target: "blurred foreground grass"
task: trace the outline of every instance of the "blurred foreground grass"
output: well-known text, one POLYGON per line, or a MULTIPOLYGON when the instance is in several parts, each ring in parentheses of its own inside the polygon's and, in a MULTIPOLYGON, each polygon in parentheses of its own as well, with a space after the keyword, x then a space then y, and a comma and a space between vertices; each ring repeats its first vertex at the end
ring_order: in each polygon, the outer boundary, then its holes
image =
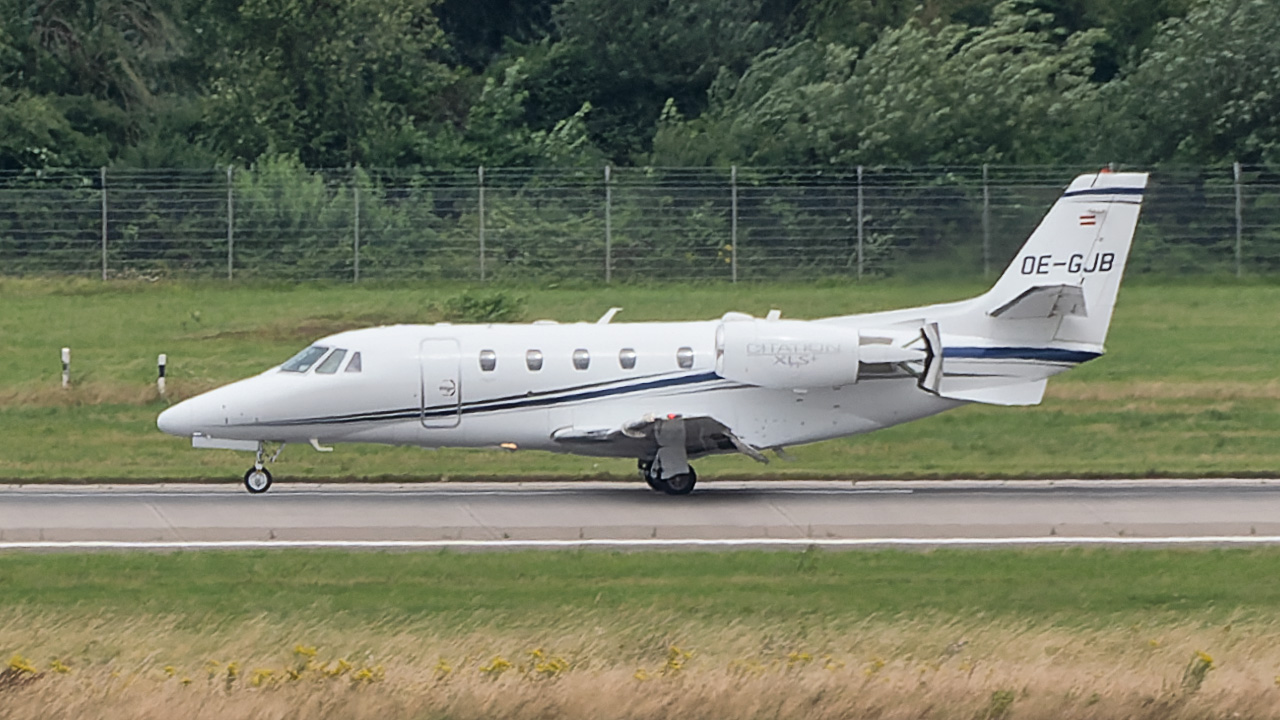
POLYGON ((9 658, 8 682, 0 664, 0 717, 339 717, 776 718, 1280 718, 1280 586, 1273 580, 1280 550, 1119 551, 1054 549, 1033 551, 636 553, 530 552, 496 554, 284 552, 165 554, 0 555, 0 663, 9 658))

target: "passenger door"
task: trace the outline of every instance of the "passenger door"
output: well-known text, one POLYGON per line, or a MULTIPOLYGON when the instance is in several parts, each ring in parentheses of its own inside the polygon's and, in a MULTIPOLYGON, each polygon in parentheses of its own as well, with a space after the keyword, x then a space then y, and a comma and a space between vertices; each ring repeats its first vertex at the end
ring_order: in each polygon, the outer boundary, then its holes
POLYGON ((421 418, 422 425, 427 428, 453 428, 460 424, 462 397, 459 344, 455 338, 432 338, 420 342, 421 394, 422 401, 421 418))

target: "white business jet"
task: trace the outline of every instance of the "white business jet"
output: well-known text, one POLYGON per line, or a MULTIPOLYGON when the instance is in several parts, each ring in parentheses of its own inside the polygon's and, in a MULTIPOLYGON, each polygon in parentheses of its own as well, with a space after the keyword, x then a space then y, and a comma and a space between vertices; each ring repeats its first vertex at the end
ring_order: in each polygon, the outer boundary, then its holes
POLYGON ((158 427, 166 433, 191 438, 195 447, 254 451, 258 457, 243 479, 250 493, 266 492, 273 478, 263 464, 288 443, 303 443, 325 452, 329 443, 361 442, 416 446, 527 449, 637 459, 642 476, 654 490, 674 495, 689 494, 697 479, 689 460, 712 454, 741 453, 763 462, 767 451, 870 431, 930 416, 965 404, 1032 405, 1040 403, 1048 378, 1101 355, 1148 177, 1146 173, 1101 173, 1076 177, 989 292, 971 300, 892 311, 809 320, 781 319, 776 310, 763 319, 732 311, 715 321, 612 323, 616 307, 593 324, 540 321, 525 325, 395 325, 344 332, 323 338, 278 367, 179 403, 159 415, 158 427))

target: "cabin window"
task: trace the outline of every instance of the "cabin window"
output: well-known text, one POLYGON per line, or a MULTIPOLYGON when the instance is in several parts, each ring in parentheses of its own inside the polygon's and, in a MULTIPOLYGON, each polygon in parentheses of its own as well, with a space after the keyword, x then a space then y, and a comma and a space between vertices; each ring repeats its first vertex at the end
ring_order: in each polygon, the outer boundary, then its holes
POLYGON ((622 369, 634 369, 636 365, 637 354, 633 348, 623 348, 619 353, 619 363, 622 369))
POLYGON ((480 350, 479 359, 480 369, 485 372, 490 372, 495 369, 497 360, 495 351, 490 349, 480 350))
POLYGON ((362 373, 362 363, 361 352, 358 351, 353 353, 351 359, 344 372, 349 373, 362 373))
POLYGON ((345 358, 347 351, 346 349, 336 349, 318 365, 315 371, 318 374, 332 374, 336 373, 345 358))
POLYGON ((573 351, 572 358, 574 367, 578 370, 587 370, 590 363, 590 356, 588 350, 579 348, 573 351))
POLYGON ((330 349, 324 346, 312 346, 300 352, 281 366, 280 371, 304 373, 330 349))
POLYGON ((676 354, 678 366, 682 369, 691 369, 694 364, 694 351, 689 347, 680 347, 676 354))
POLYGON ((526 353, 526 364, 529 371, 539 371, 542 369, 544 357, 541 351, 537 350, 528 350, 526 353))

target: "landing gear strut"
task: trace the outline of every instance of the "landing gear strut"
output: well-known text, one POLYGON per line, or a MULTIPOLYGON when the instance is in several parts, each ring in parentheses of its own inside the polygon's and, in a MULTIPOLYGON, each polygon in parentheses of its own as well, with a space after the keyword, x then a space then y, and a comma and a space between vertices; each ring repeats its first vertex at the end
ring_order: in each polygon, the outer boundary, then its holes
MULTIPOLYGON (((254 465, 244 475, 244 485, 249 492, 255 494, 265 493, 271 486, 273 479, 271 474, 265 467, 264 455, 265 451, 265 443, 259 442, 254 465)), ((283 442, 269 460, 274 461, 280 454, 284 446, 283 442)))
POLYGON ((696 473, 688 463, 685 422, 683 417, 673 414, 654 421, 654 439, 657 446, 655 455, 651 460, 643 458, 639 460, 639 467, 648 484, 655 490, 670 495, 686 495, 692 491, 696 482, 696 473))

